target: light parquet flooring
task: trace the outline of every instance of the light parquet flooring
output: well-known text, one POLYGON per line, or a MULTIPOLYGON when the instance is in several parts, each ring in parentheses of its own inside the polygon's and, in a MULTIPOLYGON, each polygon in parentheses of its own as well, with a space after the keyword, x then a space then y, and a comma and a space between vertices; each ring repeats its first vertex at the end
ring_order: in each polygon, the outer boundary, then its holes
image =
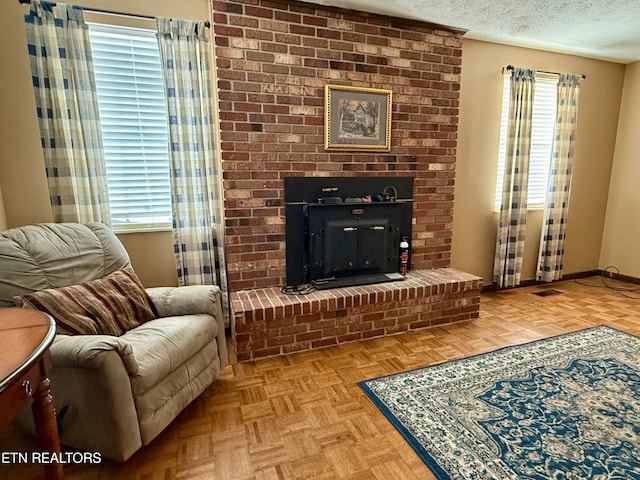
MULTIPOLYGON (((100 467, 69 465, 64 468, 66 479, 121 479, 144 480, 195 479, 253 480, 312 479, 434 479, 429 470, 355 383, 361 380, 458 358, 601 324, 606 324, 640 336, 640 292, 631 293, 636 299, 631 299, 609 289, 584 286, 572 280, 553 284, 562 294, 539 298, 533 293, 550 287, 529 287, 481 295, 481 317, 473 321, 247 363, 232 362, 214 384, 180 414, 178 418, 157 438, 124 464, 105 460, 100 467)), ((10 426, 2 435, 2 451, 22 451, 35 448, 32 440, 10 426)), ((42 478, 40 466, 0 466, 0 478, 42 478)), ((600 286, 600 278, 593 277, 579 281, 600 286)))

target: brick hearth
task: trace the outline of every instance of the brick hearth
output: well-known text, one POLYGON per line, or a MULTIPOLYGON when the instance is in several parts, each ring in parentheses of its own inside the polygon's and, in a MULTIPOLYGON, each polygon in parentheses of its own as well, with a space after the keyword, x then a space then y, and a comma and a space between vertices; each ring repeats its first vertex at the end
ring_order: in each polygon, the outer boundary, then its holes
POLYGON ((481 278, 451 268, 411 271, 405 281, 318 291, 305 295, 286 295, 276 287, 235 292, 231 294, 233 317, 233 337, 239 362, 340 344, 369 338, 385 336, 433 326, 478 318, 479 312, 481 278))

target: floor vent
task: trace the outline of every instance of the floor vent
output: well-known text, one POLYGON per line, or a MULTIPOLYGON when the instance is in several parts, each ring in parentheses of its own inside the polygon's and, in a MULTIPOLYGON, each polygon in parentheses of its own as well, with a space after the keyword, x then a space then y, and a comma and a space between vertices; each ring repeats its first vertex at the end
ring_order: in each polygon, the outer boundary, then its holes
POLYGON ((563 294, 564 292, 558 290, 552 289, 546 289, 538 292, 534 292, 535 295, 543 297, 554 295, 563 294))

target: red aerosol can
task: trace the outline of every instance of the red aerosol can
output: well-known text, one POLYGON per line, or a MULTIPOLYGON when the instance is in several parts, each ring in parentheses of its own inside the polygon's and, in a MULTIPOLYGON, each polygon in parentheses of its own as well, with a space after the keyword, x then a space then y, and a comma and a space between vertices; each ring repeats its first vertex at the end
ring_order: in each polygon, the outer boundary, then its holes
POLYGON ((406 275, 408 270, 409 250, 409 245, 407 237, 403 237, 400 243, 400 274, 404 276, 406 275))

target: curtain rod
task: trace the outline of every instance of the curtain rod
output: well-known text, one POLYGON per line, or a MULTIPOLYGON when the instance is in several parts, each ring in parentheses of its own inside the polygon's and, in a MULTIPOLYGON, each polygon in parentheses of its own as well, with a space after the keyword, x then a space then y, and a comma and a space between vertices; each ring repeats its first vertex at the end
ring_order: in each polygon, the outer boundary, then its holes
MULTIPOLYGON (((560 73, 556 72, 541 70, 536 70, 537 72, 554 75, 560 75, 560 73)), ((508 70, 513 70, 515 67, 512 65, 508 65, 505 67, 503 67, 503 74, 505 69, 508 70)), ((585 79, 586 79, 586 74, 582 74, 582 78, 585 79)))
MULTIPOLYGON (((89 7, 82 7, 83 10, 88 12, 105 14, 110 15, 121 16, 151 20, 155 20, 157 18, 155 16, 139 14, 134 14, 111 10, 89 7)), ((29 5, 31 2, 31 0, 18 0, 18 3, 25 5, 29 5)), ((206 20, 205 27, 208 28, 210 27, 210 22, 206 20)), ((56 5, 55 1, 50 3, 54 6, 56 5)))

